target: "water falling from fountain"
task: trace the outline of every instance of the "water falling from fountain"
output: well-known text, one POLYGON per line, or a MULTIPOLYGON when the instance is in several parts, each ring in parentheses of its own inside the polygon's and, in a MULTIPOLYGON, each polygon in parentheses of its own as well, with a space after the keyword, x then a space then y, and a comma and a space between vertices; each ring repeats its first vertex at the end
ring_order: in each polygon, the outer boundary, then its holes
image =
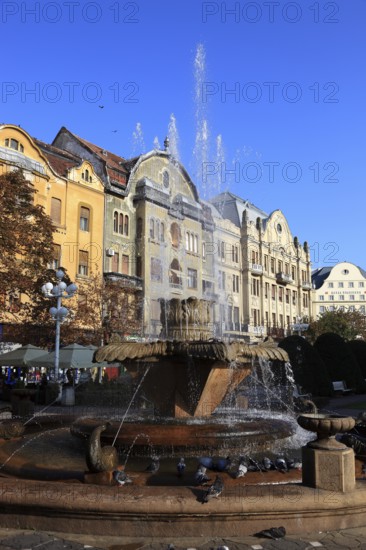
POLYGON ((203 44, 198 44, 195 57, 194 64, 195 95, 194 93, 195 103, 196 135, 193 154, 194 160, 194 169, 195 179, 201 195, 205 199, 209 198, 207 186, 206 169, 209 158, 209 139, 210 135, 207 114, 207 104, 203 95, 203 89, 206 78, 206 53, 203 44))
POLYGON ((170 116, 170 118, 168 128, 168 133, 170 152, 172 157, 177 160, 180 161, 179 147, 179 137, 177 127, 176 119, 173 113, 170 116))
POLYGON ((132 135, 132 156, 136 156, 144 153, 145 151, 145 145, 143 132, 141 123, 137 121, 136 127, 132 135))

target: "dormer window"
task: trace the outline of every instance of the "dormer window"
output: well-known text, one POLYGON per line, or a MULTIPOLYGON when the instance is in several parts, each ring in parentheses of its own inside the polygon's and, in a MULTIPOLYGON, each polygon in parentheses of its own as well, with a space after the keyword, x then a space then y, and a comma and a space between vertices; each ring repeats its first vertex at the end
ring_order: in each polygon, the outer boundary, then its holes
POLYGON ((165 188, 168 188, 169 186, 169 182, 170 178, 169 177, 169 173, 165 170, 163 173, 163 184, 165 188))
POLYGON ((22 144, 18 141, 12 138, 6 138, 4 144, 5 142, 5 146, 13 149, 22 153, 24 152, 24 148, 22 144))

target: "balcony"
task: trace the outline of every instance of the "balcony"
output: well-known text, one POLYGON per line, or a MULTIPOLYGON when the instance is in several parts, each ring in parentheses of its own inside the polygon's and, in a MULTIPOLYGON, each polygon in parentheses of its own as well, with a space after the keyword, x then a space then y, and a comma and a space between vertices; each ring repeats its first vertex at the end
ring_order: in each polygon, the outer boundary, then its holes
POLYGON ((312 283, 308 281, 302 281, 302 284, 301 285, 303 290, 311 290, 312 288, 312 283))
POLYGON ((108 272, 104 274, 106 280, 118 283, 121 287, 128 288, 133 288, 137 290, 143 290, 143 279, 139 277, 135 276, 131 276, 116 272, 108 272))
POLYGON ((292 276, 283 272, 280 272, 276 274, 276 276, 277 282, 283 284, 288 284, 293 282, 292 276))
POLYGON ((249 264, 249 268, 251 272, 251 273, 255 275, 255 274, 259 275, 263 274, 263 266, 259 264, 255 264, 251 263, 249 264))

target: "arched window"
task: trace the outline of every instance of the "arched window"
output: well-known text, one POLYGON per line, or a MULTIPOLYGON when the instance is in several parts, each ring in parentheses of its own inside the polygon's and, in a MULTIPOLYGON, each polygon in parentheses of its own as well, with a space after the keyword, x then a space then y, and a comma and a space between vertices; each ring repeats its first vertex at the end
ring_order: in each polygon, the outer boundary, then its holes
POLYGON ((89 181, 89 172, 87 168, 85 171, 85 180, 88 181, 89 181))
POLYGON ((171 285, 182 286, 181 269, 178 259, 173 259, 173 260, 170 265, 169 277, 169 281, 171 285))
POLYGON ((196 253, 197 255, 198 251, 198 237, 196 234, 194 237, 194 253, 196 253))
POLYGON ((155 220, 155 225, 156 229, 155 234, 156 234, 156 238, 159 239, 160 235, 160 222, 159 220, 155 220))
POLYGON ((192 233, 190 233, 190 244, 189 249, 192 253, 194 249, 194 237, 192 233))
POLYGON ((170 233, 171 231, 172 246, 176 248, 178 248, 180 242, 180 238, 181 238, 179 225, 175 222, 171 224, 170 233))
POLYGON ((118 214, 115 210, 113 217, 113 231, 116 233, 118 233, 118 214))
POLYGON ((119 225, 118 232, 121 234, 123 234, 123 214, 120 213, 119 216, 119 225))
POLYGON ((125 215, 124 220, 124 235, 127 236, 128 236, 129 232, 129 219, 128 215, 125 215))
POLYGON ((12 138, 11 139, 7 138, 6 138, 4 142, 5 146, 13 149, 22 153, 24 152, 24 148, 22 144, 18 141, 12 138))
POLYGON ((169 177, 169 173, 165 170, 163 173, 163 184, 165 188, 169 187, 169 182, 170 178, 169 177))
POLYGON ((189 245, 190 247, 189 242, 190 244, 189 234, 190 233, 186 232, 186 242, 185 247, 188 252, 189 250, 189 245))
POLYGON ((163 222, 161 222, 160 231, 160 240, 161 242, 165 242, 165 226, 163 222))

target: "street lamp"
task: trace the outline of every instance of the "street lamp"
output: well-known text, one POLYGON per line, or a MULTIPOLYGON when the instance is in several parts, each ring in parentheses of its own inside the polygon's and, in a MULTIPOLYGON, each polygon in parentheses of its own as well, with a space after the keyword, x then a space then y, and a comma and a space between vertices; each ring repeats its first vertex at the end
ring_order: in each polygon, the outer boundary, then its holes
POLYGON ((70 310, 62 306, 62 298, 70 298, 74 296, 77 290, 77 286, 72 282, 69 286, 62 280, 65 275, 64 270, 60 269, 56 271, 56 277, 59 282, 55 285, 50 282, 44 284, 41 289, 44 296, 48 298, 57 298, 57 306, 49 308, 49 312, 51 316, 56 322, 55 354, 54 371, 54 378, 57 382, 59 375, 59 358, 60 336, 60 324, 64 322, 70 310))

